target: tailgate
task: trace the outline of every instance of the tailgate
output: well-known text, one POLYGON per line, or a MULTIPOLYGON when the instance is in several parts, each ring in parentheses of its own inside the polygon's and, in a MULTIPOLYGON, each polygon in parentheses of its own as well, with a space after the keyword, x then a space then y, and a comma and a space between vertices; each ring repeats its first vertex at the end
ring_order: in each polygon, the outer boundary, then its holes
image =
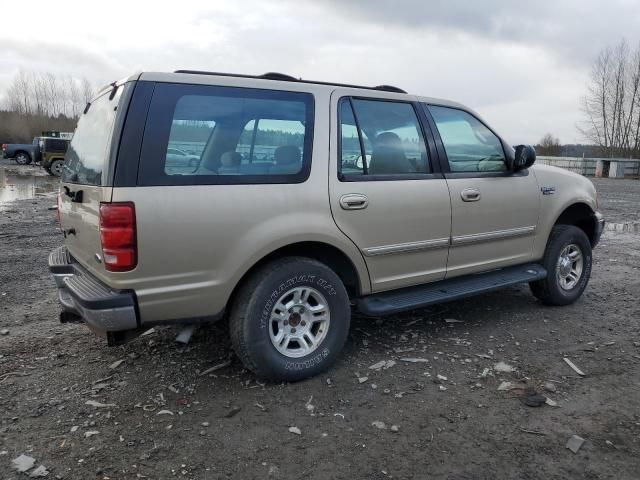
POLYGON ((59 212, 61 225, 65 236, 65 243, 71 255, 86 268, 104 281, 107 277, 107 272, 102 263, 102 250, 99 226, 99 211, 101 202, 111 202, 112 187, 106 184, 110 165, 111 149, 117 142, 112 142, 117 112, 126 108, 118 108, 125 87, 121 85, 107 90, 92 101, 80 118, 72 140, 67 151, 61 181, 59 212))
POLYGON ((100 202, 109 202, 111 199, 112 187, 81 185, 69 183, 62 183, 61 187, 59 207, 61 224, 65 238, 65 244, 73 257, 80 263, 98 276, 104 278, 106 272, 100 260, 102 256, 99 226, 99 212, 100 202), (81 195, 82 202, 76 201, 70 197, 75 196, 81 195))

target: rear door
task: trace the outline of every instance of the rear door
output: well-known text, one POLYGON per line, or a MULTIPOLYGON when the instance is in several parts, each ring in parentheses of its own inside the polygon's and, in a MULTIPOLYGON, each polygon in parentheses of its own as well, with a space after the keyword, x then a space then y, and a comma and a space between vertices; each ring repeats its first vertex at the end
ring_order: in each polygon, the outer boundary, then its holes
POLYGON ((539 189, 535 177, 527 169, 516 173, 507 172, 504 147, 499 137, 471 112, 446 106, 428 105, 430 114, 451 197, 452 212, 451 245, 447 267, 447 277, 479 272, 526 262, 531 259, 534 239, 537 226, 539 205, 539 189))
POLYGON ((67 248, 75 259, 99 277, 106 279, 105 269, 101 262, 101 244, 99 228, 99 212, 100 202, 107 202, 111 200, 112 188, 105 185, 113 132, 124 86, 119 86, 116 91, 110 89, 92 101, 87 110, 80 117, 73 139, 69 145, 62 174, 60 196, 60 218, 67 248))
POLYGON ((434 163, 435 151, 424 130, 424 119, 412 98, 401 94, 390 96, 372 92, 367 98, 356 96, 354 90, 338 89, 333 92, 331 104, 332 142, 329 178, 331 208, 336 224, 360 249, 368 266, 373 292, 408 286, 442 279, 445 275, 450 229, 450 202, 446 182, 434 163))

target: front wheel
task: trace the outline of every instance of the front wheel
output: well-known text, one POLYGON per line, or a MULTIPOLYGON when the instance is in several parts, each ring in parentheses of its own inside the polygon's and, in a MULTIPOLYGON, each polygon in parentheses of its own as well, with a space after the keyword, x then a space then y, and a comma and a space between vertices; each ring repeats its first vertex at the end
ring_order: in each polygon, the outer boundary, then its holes
POLYGON ((590 242, 585 233, 577 227, 569 225, 557 225, 552 230, 547 245, 542 263, 548 273, 545 279, 530 283, 530 287, 533 294, 544 303, 550 305, 566 305, 575 302, 582 294, 588 283, 592 267, 592 250, 590 242))
POLYGON ((30 164, 32 160, 30 156, 26 153, 24 152, 20 152, 16 154, 15 159, 16 163, 20 165, 26 165, 30 164))
POLYGON ((348 295, 339 277, 325 265, 312 259, 301 257, 290 257, 272 262, 259 270, 243 285, 233 304, 230 315, 230 330, 232 343, 235 351, 246 367, 260 377, 277 381, 297 381, 317 374, 327 369, 336 359, 348 336, 350 321, 350 307, 348 295))

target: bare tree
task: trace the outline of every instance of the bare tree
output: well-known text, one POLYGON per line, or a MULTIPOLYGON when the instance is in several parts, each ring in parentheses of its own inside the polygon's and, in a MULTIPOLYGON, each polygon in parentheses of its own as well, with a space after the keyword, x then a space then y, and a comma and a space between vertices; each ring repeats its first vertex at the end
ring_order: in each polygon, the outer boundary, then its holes
POLYGON ((77 118, 82 110, 81 105, 83 101, 80 89, 78 85, 78 81, 69 76, 67 78, 67 91, 69 96, 68 101, 71 107, 71 111, 67 112, 67 116, 70 116, 74 118, 77 118))
POLYGON ((92 86, 89 81, 85 78, 82 79, 81 87, 82 97, 84 104, 86 104, 90 102, 93 98, 94 92, 94 90, 92 86))
POLYGON ((546 133, 542 138, 536 148, 538 154, 543 155, 557 156, 561 154, 562 147, 559 138, 554 136, 550 133, 546 133))
POLYGON ((634 51, 630 50, 624 38, 616 47, 607 47, 600 52, 593 64, 586 95, 583 100, 582 109, 586 119, 584 123, 578 127, 586 139, 601 147, 607 156, 631 156, 640 154, 640 44, 634 51))
POLYGON ((7 91, 4 109, 13 112, 25 115, 37 115, 49 117, 63 116, 77 118, 92 95, 93 89, 87 78, 77 79, 68 76, 62 77, 49 73, 26 72, 20 71, 14 78, 7 91))

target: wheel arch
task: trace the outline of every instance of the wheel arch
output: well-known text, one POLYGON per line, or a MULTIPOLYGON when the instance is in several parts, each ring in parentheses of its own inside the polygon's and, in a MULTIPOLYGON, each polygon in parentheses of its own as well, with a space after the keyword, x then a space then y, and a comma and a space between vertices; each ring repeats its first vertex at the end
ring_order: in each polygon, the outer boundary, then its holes
POLYGON ((367 287, 368 277, 364 279, 349 256, 336 246, 320 241, 299 241, 278 248, 265 255, 252 265, 237 281, 227 302, 227 306, 231 304, 242 286, 251 275, 266 264, 280 258, 295 256, 311 258, 324 264, 335 272, 340 278, 344 284, 350 297, 360 296, 367 287))
POLYGON ((584 231, 593 247, 597 239, 597 220, 595 216, 595 213, 589 205, 583 202, 576 202, 566 207, 559 215, 552 226, 561 225, 572 225, 577 227, 584 231))

